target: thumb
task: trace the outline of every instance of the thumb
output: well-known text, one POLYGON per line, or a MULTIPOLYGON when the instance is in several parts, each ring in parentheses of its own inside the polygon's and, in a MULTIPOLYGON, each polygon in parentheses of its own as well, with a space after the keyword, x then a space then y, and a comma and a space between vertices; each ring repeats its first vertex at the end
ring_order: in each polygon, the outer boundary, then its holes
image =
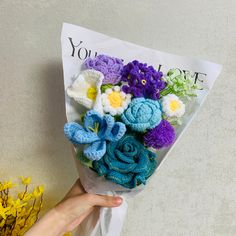
POLYGON ((121 197, 115 196, 99 195, 91 194, 88 193, 83 195, 84 199, 91 207, 93 206, 110 207, 117 207, 122 204, 123 200, 121 197))

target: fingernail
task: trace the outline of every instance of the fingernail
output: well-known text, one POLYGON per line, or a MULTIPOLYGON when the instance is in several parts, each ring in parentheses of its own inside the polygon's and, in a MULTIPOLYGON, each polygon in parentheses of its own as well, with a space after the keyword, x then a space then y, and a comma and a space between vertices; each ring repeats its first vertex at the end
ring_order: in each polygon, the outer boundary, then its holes
POLYGON ((123 201, 124 200, 120 197, 115 197, 114 201, 115 205, 120 205, 123 201))

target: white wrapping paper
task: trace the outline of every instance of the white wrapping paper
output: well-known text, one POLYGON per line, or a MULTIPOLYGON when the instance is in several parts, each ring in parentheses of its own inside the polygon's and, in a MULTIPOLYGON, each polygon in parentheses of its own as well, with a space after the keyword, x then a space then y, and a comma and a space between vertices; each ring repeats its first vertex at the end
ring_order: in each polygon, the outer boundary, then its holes
MULTIPOLYGON (((189 124, 199 108, 203 103, 221 70, 222 66, 211 62, 193 59, 175 55, 150 49, 127 42, 117 39, 74 25, 64 23, 61 34, 62 56, 64 76, 64 83, 65 89, 70 86, 74 79, 82 69, 82 65, 85 59, 89 57, 93 57, 100 54, 105 54, 123 59, 125 64, 136 59, 151 65, 165 73, 172 68, 179 68, 182 72, 191 71, 194 75, 195 80, 203 89, 198 91, 198 96, 186 108, 187 111, 184 116, 183 123, 176 131, 178 140, 180 136, 189 124)), ((95 172, 83 166, 75 158, 78 169, 81 182, 87 192, 99 194, 119 195, 124 198, 124 202, 120 207, 111 209, 101 208, 100 212, 96 212, 89 217, 81 226, 79 230, 79 235, 84 236, 95 236, 99 235, 106 236, 119 236, 120 234, 127 210, 127 203, 125 199, 128 197, 132 197, 143 190, 143 186, 130 190, 106 180, 102 177, 98 177, 95 172)), ((68 97, 65 92, 66 112, 67 120, 72 121, 79 120, 81 115, 86 111, 84 107, 81 107, 68 97)), ((160 164, 177 142, 170 148, 158 151, 158 160, 159 164, 156 172, 160 166, 160 164)))

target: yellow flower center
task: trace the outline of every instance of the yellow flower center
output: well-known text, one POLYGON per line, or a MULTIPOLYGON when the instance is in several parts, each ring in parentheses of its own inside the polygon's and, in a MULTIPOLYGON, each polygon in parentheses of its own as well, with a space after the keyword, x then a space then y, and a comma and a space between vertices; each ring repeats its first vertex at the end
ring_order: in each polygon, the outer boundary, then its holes
POLYGON ((123 100, 122 96, 121 96, 120 92, 115 91, 111 92, 108 96, 108 99, 110 103, 110 104, 113 108, 117 108, 122 106, 123 100))
POLYGON ((170 107, 171 111, 175 112, 177 110, 181 107, 180 102, 177 100, 173 100, 171 101, 170 102, 170 107))
POLYGON ((87 91, 87 97, 92 100, 95 100, 97 95, 97 91, 95 87, 90 87, 87 91))
POLYGON ((141 83, 144 85, 145 85, 147 81, 144 79, 140 81, 142 82, 141 83))
POLYGON ((98 133, 99 129, 99 123, 96 122, 93 129, 93 127, 87 127, 93 132, 98 133))

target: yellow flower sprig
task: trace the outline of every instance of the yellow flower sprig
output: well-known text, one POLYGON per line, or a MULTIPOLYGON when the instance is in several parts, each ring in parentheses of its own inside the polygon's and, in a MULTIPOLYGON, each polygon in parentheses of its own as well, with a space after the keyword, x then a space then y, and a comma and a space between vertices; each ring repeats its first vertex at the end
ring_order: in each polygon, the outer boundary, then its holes
POLYGON ((14 197, 13 189, 16 185, 10 181, 0 182, 0 236, 8 236, 6 235, 19 236, 23 235, 38 219, 39 214, 42 207, 44 189, 43 186, 38 186, 31 191, 29 191, 29 186, 31 182, 31 177, 21 177, 21 183, 24 187, 23 191, 17 193, 17 197, 14 197))

